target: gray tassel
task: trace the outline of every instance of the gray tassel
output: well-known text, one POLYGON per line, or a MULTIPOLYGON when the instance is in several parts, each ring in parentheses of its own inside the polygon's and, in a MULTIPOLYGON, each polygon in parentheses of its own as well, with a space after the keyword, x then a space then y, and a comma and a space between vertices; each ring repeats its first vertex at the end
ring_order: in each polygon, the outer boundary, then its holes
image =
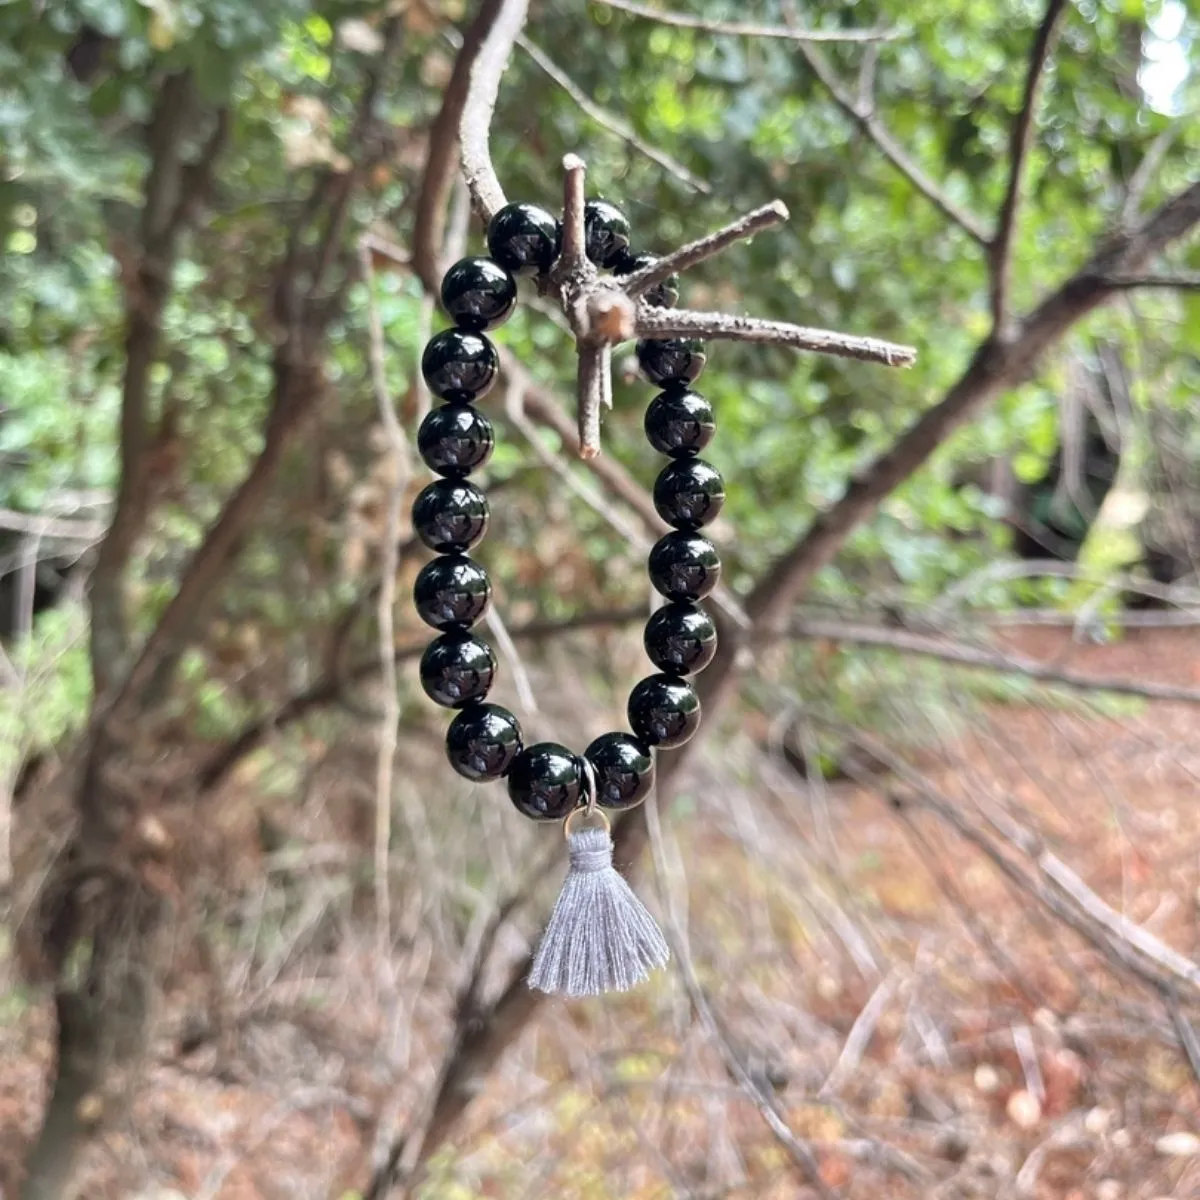
POLYGON ((567 833, 570 867, 528 977, 530 986, 544 992, 574 997, 629 990, 647 978, 651 969, 664 966, 670 958, 669 947, 653 917, 612 864, 613 844, 606 826, 567 833))

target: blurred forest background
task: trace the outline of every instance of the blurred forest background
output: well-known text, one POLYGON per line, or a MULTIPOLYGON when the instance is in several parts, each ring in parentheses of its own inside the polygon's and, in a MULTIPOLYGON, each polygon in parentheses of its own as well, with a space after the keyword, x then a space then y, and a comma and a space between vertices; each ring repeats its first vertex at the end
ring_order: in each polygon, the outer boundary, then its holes
MULTIPOLYGON (((158 1198, 797 1197, 1029 1197, 1109 1200, 1200 1195, 1200 244, 1200 17, 1180 0, 819 0, 531 1, 497 0, 6 0, 0 22, 0 1195, 158 1198), (687 275, 682 303, 914 343, 920 356, 909 371, 732 342, 712 343, 705 377, 729 499, 714 535, 725 561, 724 656, 704 687, 709 720, 686 754, 662 755, 659 796, 618 830, 620 855, 678 944, 674 966, 631 995, 586 1002, 539 1001, 521 979, 561 873, 561 836, 518 818, 499 788, 466 785, 443 760, 444 717, 420 693, 414 665, 427 639, 407 596, 425 554, 407 530, 408 503, 427 476, 409 446, 426 401, 416 371, 442 266, 483 241, 458 169, 457 124, 484 46, 507 62, 491 132, 492 159, 508 196, 559 209, 563 153, 586 157, 589 189, 628 212, 637 246, 660 254, 778 196, 793 217, 687 275)), ((659 465, 640 433, 649 390, 622 346, 600 459, 575 455, 574 346, 554 305, 532 293, 498 336, 504 379, 486 402, 500 437, 486 475, 494 521, 483 552, 509 634, 500 695, 533 734, 577 746, 622 723, 626 690, 643 673, 644 552, 659 530, 647 490, 659 465)))

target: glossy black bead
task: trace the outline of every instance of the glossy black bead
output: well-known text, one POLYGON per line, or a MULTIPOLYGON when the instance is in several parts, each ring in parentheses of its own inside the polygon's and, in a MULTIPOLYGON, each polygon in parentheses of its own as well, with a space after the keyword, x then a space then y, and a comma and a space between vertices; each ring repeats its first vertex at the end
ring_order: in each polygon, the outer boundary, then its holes
POLYGON ((675 675, 689 675, 703 670, 711 661, 717 649, 717 634, 715 625, 706 612, 689 602, 667 604, 655 611, 648 620, 644 631, 643 642, 647 655, 660 671, 675 675))
POLYGON ((644 419, 644 430, 651 445, 661 453, 677 458, 684 458, 697 454, 708 445, 715 433, 715 423, 712 406, 705 397, 684 387, 674 387, 659 393, 650 403, 644 419))
POLYGON ((489 517, 489 505, 483 492, 469 481, 457 479, 438 479, 427 485, 417 496, 412 506, 412 521, 415 533, 427 547, 439 553, 463 553, 478 543, 486 533, 489 517))
POLYGON ((666 535, 655 544, 648 557, 649 576, 655 589, 667 599, 673 601, 697 601, 710 594, 719 582, 721 571, 720 559, 712 543, 698 534, 676 531, 666 535))
POLYGON ((662 518, 677 529, 693 531, 710 524, 721 513, 725 500, 724 482, 719 472, 708 463, 698 457, 671 461, 660 473, 654 485, 653 496, 656 509, 662 518))
POLYGON ((583 794, 583 775, 579 758, 567 748, 554 742, 544 742, 531 745, 518 754, 509 769, 507 785, 510 798, 517 809, 524 815, 536 820, 555 820, 564 818, 579 805, 583 794))
POLYGON ((600 736, 586 748, 584 755, 593 768, 597 788, 596 801, 600 807, 612 810, 622 810, 634 807, 646 798, 654 783, 655 766, 650 747, 628 733, 612 732, 600 736))
POLYGON ((558 255, 561 235, 560 225, 553 215, 540 207, 526 203, 512 203, 499 210, 492 219, 487 230, 487 242, 490 255, 499 265, 516 274, 546 272, 558 255))
POLYGON ((508 270, 493 260, 483 257, 468 257, 458 261, 446 272, 441 285, 442 304, 449 316, 462 329, 481 331, 497 327, 510 317, 517 303, 517 284, 508 270))
POLYGON ((448 403, 432 409, 422 421, 417 437, 418 448, 424 462, 431 470, 445 477, 461 478, 489 461, 495 444, 493 424, 482 412, 468 404, 448 403))
POLYGON ((636 353, 642 372, 650 382, 660 386, 672 384, 688 384, 694 382, 703 371, 707 357, 702 340, 689 338, 671 338, 667 339, 642 339, 636 343, 636 353))
POLYGON ((419 670, 422 687, 431 699, 444 707, 461 708, 470 703, 483 700, 490 690, 498 667, 494 653, 487 643, 462 630, 453 630, 438 637, 427 647, 421 659, 419 670))
POLYGON ((661 748, 675 748, 683 745, 697 732, 701 718, 700 701, 694 690, 686 681, 662 674, 657 674, 644 679, 635 686, 629 697, 627 712, 631 730, 647 744, 661 748))
POLYGON ((499 704, 470 704, 451 722, 446 735, 447 756, 455 771, 468 779, 479 782, 500 778, 508 771, 522 747, 522 732, 517 717, 499 704))
POLYGON ((441 399, 461 402, 476 401, 489 391, 497 376, 499 363, 495 348, 487 337, 478 333, 450 328, 435 335, 424 349, 421 364, 422 374, 431 392, 441 399))
POLYGON ((603 200, 594 200, 586 202, 584 215, 585 227, 585 246, 587 257, 600 267, 613 267, 628 250, 630 242, 630 224, 624 214, 612 204, 603 200))
POLYGON ((429 562, 417 575, 413 589, 414 603, 418 614, 425 623, 440 630, 471 627, 486 611, 491 595, 491 586, 486 571, 475 561, 463 555, 444 555, 429 562))
MULTIPOLYGON (((671 308, 677 304, 679 297, 679 276, 673 273, 667 279, 645 291, 641 297, 650 305, 656 307, 671 308)), ((658 261, 657 256, 647 253, 633 253, 627 249, 616 261, 613 267, 614 273, 618 275, 627 275, 651 265, 658 261)))

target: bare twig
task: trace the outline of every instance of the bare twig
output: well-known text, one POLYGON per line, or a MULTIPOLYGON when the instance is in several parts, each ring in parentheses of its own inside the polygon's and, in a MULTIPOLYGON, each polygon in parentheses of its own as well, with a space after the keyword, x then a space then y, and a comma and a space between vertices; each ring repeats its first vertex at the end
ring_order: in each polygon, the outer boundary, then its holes
POLYGON ((515 43, 526 21, 528 0, 502 0, 489 8, 490 25, 470 69, 468 95, 464 103, 459 129, 462 170, 476 210, 486 224, 507 201, 492 163, 489 145, 491 124, 502 76, 510 61, 515 43))
POLYGON ((1041 663, 1024 656, 892 628, 807 618, 792 622, 791 632, 804 637, 876 647, 933 658, 965 666, 1019 674, 1027 678, 1087 691, 1100 691, 1160 701, 1200 704, 1200 689, 1115 676, 1098 676, 1041 663))
POLYGON ((675 274, 686 270, 718 254, 738 241, 749 238, 761 231, 786 221, 790 214, 782 201, 776 200, 755 210, 723 227, 658 259, 652 264, 621 279, 621 287, 629 297, 636 297, 675 274))
POLYGON ((635 329, 639 337, 685 336, 733 340, 787 346, 800 350, 826 354, 889 366, 908 367, 916 361, 916 348, 873 338, 793 325, 788 323, 730 314, 659 308, 642 304, 638 308, 635 329))
POLYGON ((694 29, 716 35, 785 40, 799 42, 874 42, 893 39, 898 36, 894 31, 873 29, 833 30, 805 30, 782 26, 770 26, 743 22, 718 20, 655 8, 628 0, 597 0, 597 2, 631 15, 678 28, 694 29))
POLYGON ((1187 291, 1200 290, 1200 273, 1179 273, 1159 275, 1152 274, 1140 275, 1110 275, 1102 279, 1104 286, 1116 290, 1151 289, 1161 289, 1187 291))
POLYGON ((0 508, 0 529, 45 538, 91 544, 103 537, 107 526, 106 522, 81 519, 64 518, 47 515, 21 513, 10 509, 0 508))
POLYGON ((911 183, 913 187, 949 219, 982 246, 988 245, 989 235, 982 221, 960 205, 933 179, 924 170, 895 139, 875 110, 873 101, 854 96, 821 52, 812 46, 801 44, 800 51, 814 73, 829 92, 837 105, 858 125, 884 156, 911 183))
POLYGON ((378 647, 382 689, 382 711, 379 724, 377 749, 374 844, 374 888, 377 948, 384 962, 390 960, 391 936, 391 916, 389 868, 394 782, 393 778, 400 710, 395 654, 394 615, 401 505, 409 473, 407 440, 395 413, 386 378, 386 344, 375 291, 375 279, 369 245, 362 243, 358 252, 367 294, 368 328, 368 358, 379 418, 386 435, 391 465, 387 510, 380 559, 380 583, 377 608, 378 647))
MULTIPOLYGON (((819 1165, 810 1145, 798 1137, 781 1112, 777 1100, 765 1091, 748 1067, 741 1052, 732 1043, 715 1013, 697 974, 682 930, 669 905, 664 905, 664 915, 675 964, 693 1007, 718 1048, 731 1076, 752 1102, 770 1131, 796 1164, 811 1187, 825 1200, 832 1200, 835 1195, 821 1178, 819 1165)), ((668 870, 663 844, 657 797, 652 794, 644 804, 645 819, 654 867, 661 891, 665 890, 668 870)))
POLYGON ((429 131, 427 156, 416 206, 412 240, 412 260, 414 269, 427 288, 435 294, 442 271, 442 257, 447 206, 458 163, 459 130, 473 69, 486 37, 495 23, 501 5, 500 0, 483 0, 476 15, 464 32, 451 74, 443 94, 441 107, 429 131))
POLYGON ((1136 220, 1144 197, 1178 134, 1178 125, 1169 125, 1152 142, 1130 177, 1121 214, 1121 224, 1126 227, 1136 220))
POLYGON ((991 299, 993 322, 996 330, 1003 330, 1007 316, 1011 251, 1025 167, 1032 139, 1040 86, 1056 36, 1059 19, 1065 10, 1067 0, 1048 0, 1044 16, 1034 39, 1027 70, 1022 105, 1013 123, 1010 140, 1008 185, 998 214, 996 230, 989 247, 989 259, 991 270, 991 299))
POLYGON ((562 240, 558 270, 563 271, 577 271, 586 267, 585 230, 584 213, 586 196, 585 189, 586 165, 580 157, 574 154, 568 154, 563 158, 564 180, 564 197, 562 221, 562 240))
POLYGON ((526 52, 539 68, 564 90, 584 113, 596 123, 623 141, 694 191, 707 195, 712 191, 710 186, 670 155, 642 139, 624 119, 608 111, 591 99, 558 64, 526 36, 522 34, 516 43, 526 52))

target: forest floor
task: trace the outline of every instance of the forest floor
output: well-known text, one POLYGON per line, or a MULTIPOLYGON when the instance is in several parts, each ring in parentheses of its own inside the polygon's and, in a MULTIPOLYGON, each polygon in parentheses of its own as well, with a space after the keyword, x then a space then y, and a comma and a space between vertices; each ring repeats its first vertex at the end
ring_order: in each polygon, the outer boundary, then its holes
MULTIPOLYGON (((747 835, 743 813, 693 823, 680 852, 688 865, 687 902, 698 971, 729 1033, 794 1130, 813 1145, 823 1182, 844 1197, 1008 1197, 1038 1200, 1147 1200, 1200 1197, 1200 1092, 1161 994, 1108 967, 1096 949, 1049 914, 1037 891, 1052 891, 1043 861, 1006 845, 1005 855, 1034 883, 1014 885, 985 855, 918 810, 897 811, 868 788, 831 784, 799 819, 796 855, 774 863, 766 850, 781 788, 757 799, 763 827, 747 835), (907 1156, 920 1178, 887 1168, 886 1155, 907 1156), (822 883, 798 895, 797 872, 822 883)), ((810 1194, 798 1168, 724 1072, 706 1032, 695 1028, 685 996, 664 986, 614 1005, 552 1006, 491 1080, 419 1194, 444 1200, 479 1197, 798 1198, 810 1194)), ((365 1006, 329 1011, 304 999, 328 974, 370 973, 368 946, 331 949, 307 977, 275 980, 272 1020, 261 1004, 223 1044, 178 1053, 196 996, 185 980, 171 995, 163 1044, 128 1130, 112 1133, 94 1153, 83 1196, 156 1200, 337 1200, 355 1195, 376 1139, 405 1115, 389 1109, 384 1076, 346 1048, 378 1037, 384 1017, 365 1006)), ((1071 707, 989 703, 984 717, 914 757, 928 784, 975 817, 992 801, 1038 835, 1097 897, 1184 955, 1200 955, 1200 706, 1125 704, 1100 717, 1071 707)), ((0 976, 0 1167, 11 1167, 37 1123, 50 1051, 48 1004, 0 976)), ((1077 644, 1063 630, 1025 629, 1007 637, 1021 653, 1081 671, 1200 687, 1200 630, 1143 630, 1114 645, 1077 644)), ((444 1028, 429 1001, 411 1005, 414 1074, 430 1080, 444 1028)))

